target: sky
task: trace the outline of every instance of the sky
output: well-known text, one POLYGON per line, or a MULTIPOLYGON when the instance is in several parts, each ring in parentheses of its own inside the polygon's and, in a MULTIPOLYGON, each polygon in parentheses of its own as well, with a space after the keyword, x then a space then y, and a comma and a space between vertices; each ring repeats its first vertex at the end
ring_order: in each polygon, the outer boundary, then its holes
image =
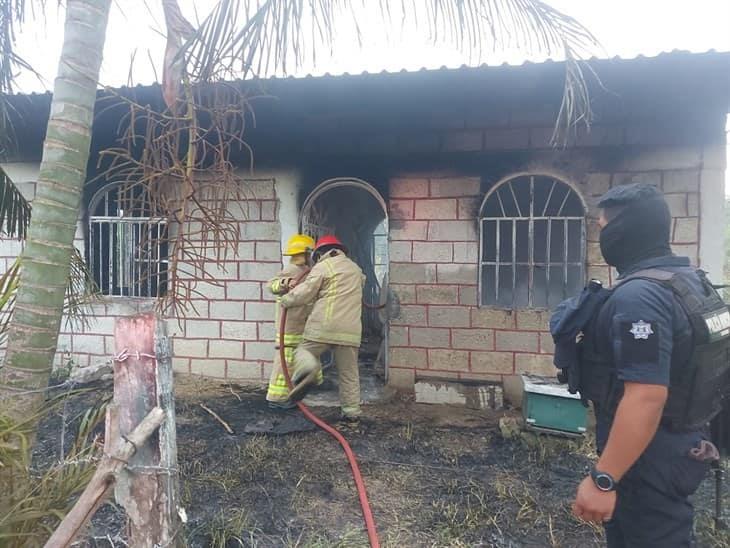
MULTIPOLYGON (((709 50, 730 51, 730 0, 545 0, 553 7, 576 18, 596 36, 602 47, 589 53, 599 57, 633 57, 640 54, 648 56, 675 49, 703 52, 709 50)), ((514 48, 496 52, 489 51, 480 58, 469 58, 466 53, 443 43, 435 45, 425 29, 408 29, 401 34, 398 29, 385 29, 376 10, 377 0, 353 1, 357 8, 362 31, 362 45, 356 42, 354 28, 341 20, 331 52, 318 50, 316 63, 309 62, 288 72, 294 75, 371 71, 448 67, 485 62, 489 64, 519 63, 527 59, 539 61, 542 57, 514 48)), ((147 84, 157 80, 165 47, 163 19, 160 0, 113 0, 100 80, 102 85, 147 84)), ((30 74, 20 74, 19 92, 44 91, 51 88, 63 36, 63 10, 54 2, 47 2, 48 6, 43 16, 31 17, 19 34, 18 52, 43 76, 42 82, 30 74)), ((194 24, 206 16, 215 4, 216 0, 178 0, 184 15, 194 24)), ((730 195, 730 174, 726 188, 730 195)))

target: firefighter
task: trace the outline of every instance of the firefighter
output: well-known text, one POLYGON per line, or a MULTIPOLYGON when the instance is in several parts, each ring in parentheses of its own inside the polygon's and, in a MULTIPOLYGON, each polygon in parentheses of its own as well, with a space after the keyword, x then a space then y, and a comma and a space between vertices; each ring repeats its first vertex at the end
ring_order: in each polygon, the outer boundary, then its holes
MULTIPOLYGON (((289 391, 282 370, 279 348, 282 343, 285 349, 285 357, 291 369, 295 350, 302 340, 302 334, 306 320, 313 307, 307 305, 293 309, 288 313, 284 341, 280 341, 279 329, 281 296, 289 290, 289 285, 309 267, 315 242, 311 237, 301 234, 296 234, 289 239, 284 255, 290 258, 289 262, 278 275, 268 282, 268 288, 276 297, 275 327, 276 331, 276 351, 274 357, 274 366, 271 374, 266 398, 269 406, 274 409, 290 409, 296 405, 289 399, 289 391)), ((321 384, 323 378, 321 373, 315 378, 316 384, 321 384)))
POLYGON ((350 423, 357 423, 360 412, 360 396, 358 354, 362 333, 362 297, 365 278, 360 268, 348 257, 346 247, 334 236, 328 235, 319 239, 314 250, 314 266, 308 276, 281 298, 281 305, 291 311, 313 303, 313 309, 306 322, 302 341, 294 352, 294 368, 292 380, 295 385, 290 395, 291 400, 302 399, 321 376, 320 356, 327 350, 332 351, 339 378, 339 391, 342 419, 350 423))

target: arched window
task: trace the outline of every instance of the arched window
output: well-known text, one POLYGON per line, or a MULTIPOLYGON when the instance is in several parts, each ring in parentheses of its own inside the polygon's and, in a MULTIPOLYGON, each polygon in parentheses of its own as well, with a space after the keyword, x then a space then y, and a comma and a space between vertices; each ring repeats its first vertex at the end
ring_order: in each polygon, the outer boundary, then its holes
POLYGON ((509 308, 551 308, 566 298, 580 291, 585 283, 585 209, 579 196, 569 185, 551 176, 527 174, 515 176, 499 184, 486 195, 480 210, 480 261, 479 288, 481 305, 509 308))
POLYGON ((87 257, 96 282, 105 296, 157 297, 165 294, 167 283, 167 256, 168 252, 167 235, 168 226, 166 218, 151 204, 147 194, 141 185, 114 184, 105 187, 95 194, 89 205, 89 219, 87 257))

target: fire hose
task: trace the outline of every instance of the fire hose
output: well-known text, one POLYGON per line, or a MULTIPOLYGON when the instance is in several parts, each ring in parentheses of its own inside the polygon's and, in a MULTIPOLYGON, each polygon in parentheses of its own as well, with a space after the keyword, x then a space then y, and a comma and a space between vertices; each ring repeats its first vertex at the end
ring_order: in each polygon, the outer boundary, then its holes
MULTIPOLYGON (((374 520, 368 499, 366 490, 355 455, 349 444, 339 431, 318 417, 301 401, 297 401, 296 405, 307 419, 334 437, 342 447, 344 451, 351 468, 361 507, 371 548, 379 548, 379 541, 374 520)), ((279 348, 282 370, 289 390, 293 390, 293 385, 286 360, 284 341, 286 329, 287 309, 282 307, 279 329, 279 348)), ((308 269, 295 279, 296 284, 309 273, 308 269)))

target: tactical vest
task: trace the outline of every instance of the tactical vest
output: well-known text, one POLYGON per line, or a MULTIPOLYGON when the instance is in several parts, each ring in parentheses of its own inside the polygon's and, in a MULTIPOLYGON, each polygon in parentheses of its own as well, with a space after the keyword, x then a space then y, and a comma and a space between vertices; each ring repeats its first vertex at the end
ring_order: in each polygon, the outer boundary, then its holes
MULTIPOLYGON (((701 429, 722 410, 722 399, 730 395, 730 310, 716 290, 712 286, 703 271, 696 271, 701 281, 702 293, 698 294, 684 274, 657 269, 649 269, 635 273, 620 281, 619 285, 640 279, 658 283, 671 289, 687 316, 692 330, 693 348, 689 361, 685 363, 672 363, 668 397, 662 416, 662 424, 674 431, 688 431, 701 429)), ((596 402, 601 409, 613 414, 622 395, 623 383, 618 380, 614 366, 609 358, 597 352, 592 336, 603 336, 597 333, 579 342, 581 398, 596 402)), ((595 325, 596 314, 588 329, 595 325)))

